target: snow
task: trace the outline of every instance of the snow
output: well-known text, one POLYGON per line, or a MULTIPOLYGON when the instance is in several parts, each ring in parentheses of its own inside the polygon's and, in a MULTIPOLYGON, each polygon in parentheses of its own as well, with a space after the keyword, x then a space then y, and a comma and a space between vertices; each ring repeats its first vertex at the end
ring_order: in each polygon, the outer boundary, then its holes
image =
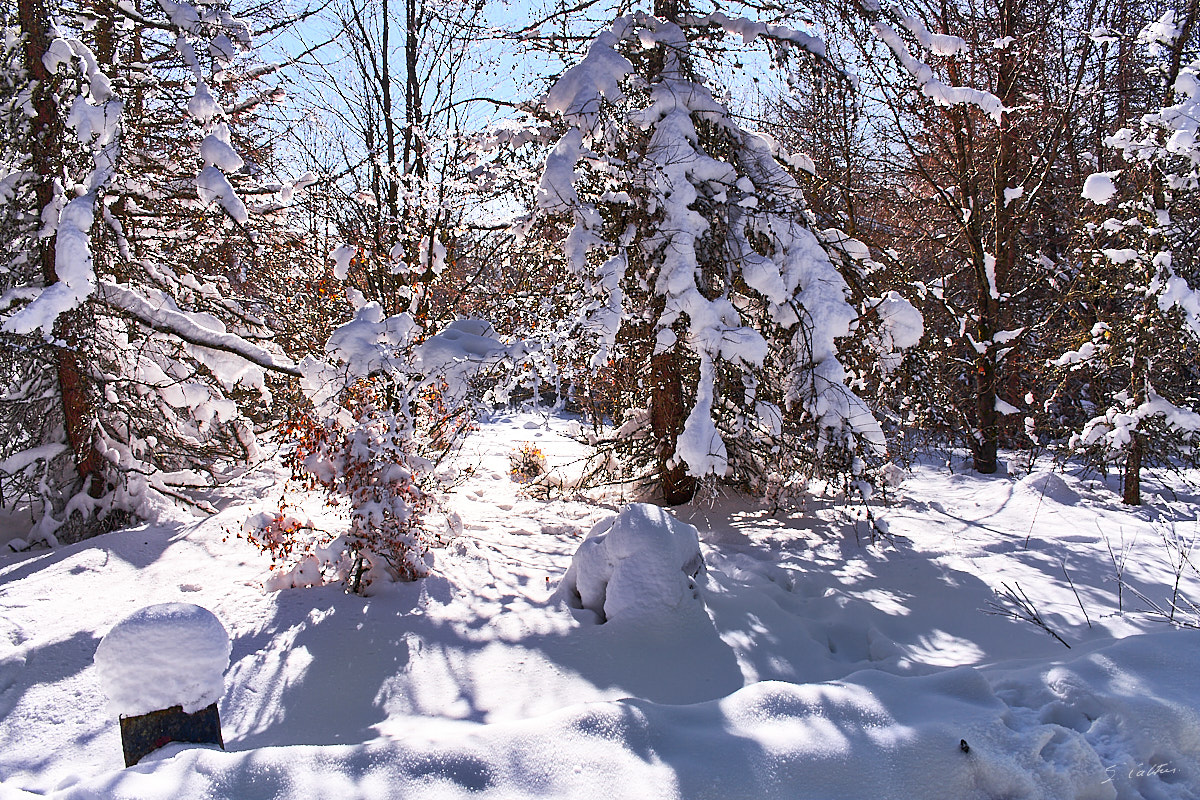
POLYGON ((1020 409, 997 396, 995 399, 994 407, 997 412, 1002 415, 1010 415, 1020 413, 1020 409))
POLYGON ((70 42, 60 37, 55 37, 49 44, 42 58, 42 63, 50 74, 56 73, 59 66, 70 63, 74 55, 70 42))
MULTIPOLYGON (((987 114, 998 124, 1006 110, 999 98, 989 92, 962 86, 950 86, 935 78, 932 68, 914 56, 896 30, 883 22, 874 22, 871 27, 872 34, 888 47, 904 69, 912 76, 923 94, 931 99, 935 105, 947 106, 964 105, 974 105, 987 114)), ((918 42, 936 51, 943 50, 949 51, 958 46, 953 37, 947 36, 935 42, 930 34, 925 30, 927 39, 913 33, 918 42)), ((909 17, 901 16, 902 21, 908 28, 909 17)))
POLYGON ((54 323, 60 315, 81 305, 96 290, 96 279, 93 267, 90 239, 94 216, 93 211, 96 198, 92 192, 68 201, 60 214, 55 245, 55 268, 57 281, 44 289, 36 298, 4 321, 3 331, 19 334, 29 333, 40 328, 48 337, 52 334, 54 323))
POLYGON ((671 617, 690 605, 702 607, 694 578, 704 570, 696 527, 680 521, 663 508, 643 503, 628 505, 621 513, 597 523, 579 546, 554 596, 573 608, 591 611, 597 622, 653 621, 671 623, 671 617))
POLYGON ((761 37, 798 46, 817 56, 824 57, 827 53, 826 45, 823 39, 789 27, 764 23, 742 17, 732 18, 721 12, 716 12, 706 15, 684 15, 681 21, 686 26, 696 27, 711 25, 719 27, 731 34, 741 36, 743 45, 749 45, 756 39, 761 37))
POLYGON ((1139 42, 1167 45, 1173 44, 1177 37, 1181 34, 1181 30, 1175 22, 1175 11, 1167 11, 1158 19, 1149 23, 1139 32, 1138 37, 1139 42))
MULTIPOLYGON (((582 468, 571 419, 499 412, 467 440, 440 518, 449 543, 432 551, 432 576, 361 599, 332 586, 264 592, 268 560, 234 536, 248 514, 278 507, 284 473, 270 463, 231 480, 209 496, 218 511, 208 518, 163 515, 155 521, 61 548, 0 555, 0 797, 8 798, 337 798, 408 796, 451 798, 896 798, 1195 798, 1200 784, 1200 638, 1156 619, 1130 589, 1163 603, 1174 583, 1156 525, 1192 535, 1200 503, 1194 484, 1146 482, 1146 506, 1133 512, 1120 506, 1118 482, 1039 467, 1026 477, 964 473, 961 464, 914 464, 873 510, 892 541, 872 541, 870 526, 841 497, 812 494, 775 514, 731 495, 670 510, 632 505, 617 493, 543 498, 510 478, 508 457, 518 442, 536 442, 561 486, 582 468), (120 737, 93 659, 100 637, 147 603, 196 603, 220 617, 232 644, 220 709, 227 750, 171 745, 131 769, 121 769, 120 737), (986 613, 1004 583, 1021 586, 1070 650, 1030 623, 986 613), (584 561, 605 577, 604 624, 560 601, 584 561), (1130 548, 1122 609, 1108 549, 1130 548), (1088 625, 1064 570, 1091 618, 1088 625)), ((323 498, 288 493, 296 515, 333 529, 323 498)), ((1184 572, 1183 595, 1200 597, 1200 578, 1184 572)))
POLYGON ((211 56, 223 65, 229 65, 237 54, 237 49, 233 43, 225 33, 216 35, 209 43, 208 50, 211 56))
POLYGON ((39 460, 49 461, 68 449, 67 445, 60 443, 49 443, 15 453, 0 461, 0 473, 7 475, 16 475, 39 460))
POLYGON ((1107 248, 1100 251, 1110 262, 1117 264, 1125 264, 1135 261, 1139 258, 1140 254, 1137 250, 1130 248, 1107 248))
MULTIPOLYGON (((81 94, 74 99, 65 124, 74 130, 77 138, 80 142, 101 147, 108 144, 117 134, 122 105, 119 100, 108 100, 97 105, 88 102, 81 94)), ((89 94, 112 97, 111 88, 102 73, 96 72, 89 88, 89 94)))
POLYGON ((1086 178, 1082 192, 1083 197, 1099 205, 1107 204, 1115 195, 1117 190, 1113 179, 1120 173, 1114 172, 1093 173, 1086 178))
POLYGON ((1178 307, 1183 315, 1185 323, 1196 338, 1200 339, 1200 290, 1193 289, 1184 278, 1172 273, 1162 283, 1161 291, 1158 298, 1159 308, 1164 311, 1168 311, 1173 307, 1178 307))
POLYGON ((133 716, 181 705, 185 713, 193 713, 219 700, 224 692, 224 674, 228 666, 232 646, 226 630, 211 611, 191 603, 170 602, 144 607, 119 622, 100 640, 95 655, 97 677, 115 715, 133 716))
POLYGON ((943 34, 932 34, 919 18, 904 14, 897 10, 896 15, 900 22, 913 36, 919 45, 935 55, 944 56, 953 56, 964 52, 968 49, 966 41, 960 37, 943 34))
POLYGON ((578 64, 567 70, 556 82, 547 95, 546 106, 549 113, 560 113, 573 122, 585 133, 592 133, 598 121, 602 98, 614 103, 624 98, 619 81, 633 69, 631 63, 614 49, 621 37, 619 33, 606 31, 601 33, 591 45, 585 58, 578 64))
MULTIPOLYGON (((232 172, 241 169, 244 165, 244 161, 229 144, 228 139, 215 134, 209 134, 202 140, 200 148, 200 155, 206 167, 214 166, 224 172, 232 172)), ((228 136, 227 130, 224 135, 228 136)))
POLYGON ((381 305, 368 301, 358 309, 353 319, 337 328, 326 343, 327 363, 307 356, 301 364, 304 389, 318 406, 330 400, 345 382, 344 378, 361 378, 385 369, 418 375, 426 385, 445 383, 442 388, 448 398, 464 397, 469 389, 470 381, 484 368, 495 363, 512 352, 514 348, 501 342, 489 322, 477 319, 461 319, 450 322, 437 334, 425 335, 412 316, 406 313, 385 317, 381 305))
POLYGON ((689 413, 675 446, 675 455, 686 464, 688 474, 697 477, 702 477, 710 473, 723 477, 728 467, 728 451, 713 419, 715 368, 711 355, 707 351, 700 354, 699 379, 693 406, 689 413))
POLYGON ((357 248, 352 245, 341 243, 329 253, 329 259, 334 261, 334 277, 338 280, 343 281, 347 279, 349 268, 353 259, 357 253, 357 248))
POLYGON ((200 25, 199 15, 195 7, 187 3, 177 3, 172 0, 157 0, 158 4, 167 15, 172 25, 176 26, 190 32, 194 32, 200 25))
POLYGON ((149 287, 136 288, 101 280, 98 295, 106 303, 127 312, 154 330, 175 334, 189 344, 237 356, 234 360, 218 359, 214 353, 203 358, 223 383, 230 385, 241 382, 252 374, 247 368, 246 362, 276 371, 298 376, 299 372, 293 362, 281 353, 270 350, 226 331, 223 324, 209 314, 182 311, 169 295, 149 287))
POLYGON ((1000 299, 1000 294, 997 287, 996 269, 996 261, 994 255, 986 252, 983 257, 984 268, 990 295, 993 299, 1000 299))
POLYGON ((498 335, 490 323, 479 319, 459 319, 450 323, 440 332, 427 338, 413 349, 415 367, 425 376, 443 378, 449 385, 448 390, 452 396, 463 396, 467 382, 485 366, 496 362, 508 352, 508 348, 498 339, 498 335))
POLYGON ((385 318, 383 309, 378 303, 370 302, 359 308, 353 319, 339 327, 331 335, 326 346, 326 353, 336 361, 344 363, 353 377, 361 378, 383 369, 391 363, 394 351, 410 342, 419 330, 410 315, 404 314, 385 318))
POLYGON ((1031 474, 1017 481, 1017 489, 1035 495, 1039 500, 1048 499, 1060 505, 1073 505, 1081 501, 1081 495, 1071 488, 1066 479, 1060 474, 1050 471, 1040 471, 1031 474))
POLYGON ((244 224, 248 222, 249 216, 244 202, 237 196, 233 187, 223 172, 215 166, 206 166, 196 178, 197 193, 201 203, 206 206, 211 205, 215 201, 237 222, 244 224))
POLYGON ((1133 434, 1145 419, 1161 416, 1163 422, 1177 433, 1189 437, 1200 431, 1200 414, 1188 409, 1177 406, 1150 390, 1145 401, 1135 407, 1130 403, 1122 402, 1120 396, 1114 399, 1115 404, 1106 409, 1104 413, 1088 421, 1081 432, 1071 438, 1071 446, 1082 445, 1086 446, 1101 443, 1106 444, 1109 460, 1116 460, 1121 456, 1132 441, 1133 434))
POLYGON ((213 96, 204 81, 198 81, 193 96, 188 103, 188 112, 198 122, 205 124, 221 114, 222 110, 220 105, 213 96))
POLYGON ((868 299, 867 305, 875 310, 881 320, 883 329, 890 340, 891 349, 905 349, 913 347, 918 343, 924 334, 924 323, 922 315, 909 301, 894 291, 890 291, 882 297, 868 299))

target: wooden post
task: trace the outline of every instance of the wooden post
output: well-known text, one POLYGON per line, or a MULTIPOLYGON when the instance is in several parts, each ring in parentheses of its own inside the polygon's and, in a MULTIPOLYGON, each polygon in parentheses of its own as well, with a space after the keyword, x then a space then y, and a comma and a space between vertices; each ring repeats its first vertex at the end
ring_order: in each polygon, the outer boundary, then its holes
POLYGON ((215 702, 207 707, 190 714, 183 711, 180 705, 140 715, 119 718, 125 767, 133 766, 150 753, 170 743, 214 744, 224 749, 218 708, 215 702))

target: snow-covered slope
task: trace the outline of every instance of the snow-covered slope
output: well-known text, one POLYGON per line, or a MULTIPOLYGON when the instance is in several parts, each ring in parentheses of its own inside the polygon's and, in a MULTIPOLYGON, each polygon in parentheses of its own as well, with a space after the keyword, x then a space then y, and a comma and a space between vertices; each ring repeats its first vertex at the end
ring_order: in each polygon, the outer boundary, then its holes
MULTIPOLYGON (((1136 512, 1121 508, 1110 487, 1058 474, 983 477, 922 466, 874 510, 891 540, 874 537, 860 510, 820 496, 777 516, 729 496, 676 511, 698 529, 707 569, 696 577, 698 600, 595 624, 596 614, 551 600, 586 532, 623 506, 622 498, 537 500, 508 475, 508 456, 522 442, 536 442, 553 468, 569 472, 579 450, 559 433, 563 421, 514 414, 483 424, 458 461, 464 480, 447 501, 463 531, 433 555, 434 576, 363 599, 330 587, 263 593, 266 560, 234 535, 247 515, 278 502, 278 476, 265 467, 224 487, 213 518, 138 527, 56 550, 0 556, 0 800, 37 794, 66 798, 466 797, 689 798, 1195 798, 1200 785, 1200 630, 1175 630, 1142 610, 1170 600, 1175 578, 1169 559, 1196 536, 1197 499, 1179 485, 1136 512), (196 603, 215 612, 234 641, 221 710, 227 752, 171 745, 132 769, 121 770, 121 744, 91 661, 98 641, 115 623, 142 606, 166 602, 196 603), (1025 595, 1071 650, 1031 624, 986 611, 1015 607, 994 593, 1009 588, 1025 595), (1119 561, 1129 546, 1120 598, 1110 546, 1119 561)), ((1199 576, 1185 563, 1180 594, 1200 600, 1199 576)))

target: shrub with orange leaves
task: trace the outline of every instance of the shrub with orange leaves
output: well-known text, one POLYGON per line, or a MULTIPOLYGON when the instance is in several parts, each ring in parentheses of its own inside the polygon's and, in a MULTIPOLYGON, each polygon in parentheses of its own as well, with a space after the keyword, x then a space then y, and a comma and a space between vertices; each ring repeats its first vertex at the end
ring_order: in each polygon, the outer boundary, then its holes
POLYGON ((285 435, 295 443, 283 458, 292 471, 292 481, 303 489, 325 491, 332 506, 347 502, 349 509, 349 528, 343 535, 324 538, 305 522, 285 513, 257 515, 248 520, 245 538, 272 556, 275 573, 267 588, 312 585, 341 579, 353 593, 370 594, 372 586, 382 582, 417 580, 430 572, 424 558, 430 541, 421 521, 431 501, 419 484, 421 474, 428 471, 430 462, 412 453, 412 430, 407 421, 382 403, 373 380, 355 382, 346 393, 341 412, 322 421, 310 413, 296 415, 285 428, 285 435))
POLYGON ((546 462, 545 454, 536 443, 524 442, 516 450, 509 454, 510 468, 510 474, 513 480, 523 483, 534 480, 545 472, 546 462))

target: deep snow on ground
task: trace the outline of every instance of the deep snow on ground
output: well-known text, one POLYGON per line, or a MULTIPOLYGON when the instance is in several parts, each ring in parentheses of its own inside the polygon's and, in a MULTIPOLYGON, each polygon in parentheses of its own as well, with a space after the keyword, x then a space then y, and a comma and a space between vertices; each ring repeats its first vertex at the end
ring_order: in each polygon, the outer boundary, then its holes
MULTIPOLYGON (((706 570, 696 577, 697 599, 596 624, 596 613, 551 600, 585 534, 633 498, 539 498, 509 475, 509 455, 524 441, 539 445, 552 469, 569 476, 581 454, 561 419, 511 413, 482 424, 457 461, 462 480, 445 501, 462 531, 432 553, 434 575, 363 599, 334 586, 264 593, 267 560, 233 535, 251 513, 278 506, 282 488, 270 466, 251 471, 216 492, 214 517, 160 521, 58 549, 0 556, 0 800, 41 795, 66 798, 469 797, 675 798, 1200 798, 1200 630, 1176 629, 1145 611, 1151 602, 1167 607, 1175 581, 1168 541, 1195 539, 1200 498, 1183 483, 1157 485, 1144 508, 1128 510, 1099 478, 1044 472, 979 476, 924 464, 871 506, 888 537, 874 536, 860 506, 817 494, 778 514, 729 495, 672 511, 698 529, 706 570), (112 625, 145 605, 195 603, 215 612, 233 641, 221 710, 226 749, 171 746, 123 771, 119 735, 91 659, 112 625), (1005 587, 1026 595, 1070 650, 1035 625, 994 613, 1005 587), (1109 546, 1119 559, 1129 549, 1120 598, 1109 546)), ((1199 575, 1185 564, 1180 595, 1200 600, 1199 575)))

